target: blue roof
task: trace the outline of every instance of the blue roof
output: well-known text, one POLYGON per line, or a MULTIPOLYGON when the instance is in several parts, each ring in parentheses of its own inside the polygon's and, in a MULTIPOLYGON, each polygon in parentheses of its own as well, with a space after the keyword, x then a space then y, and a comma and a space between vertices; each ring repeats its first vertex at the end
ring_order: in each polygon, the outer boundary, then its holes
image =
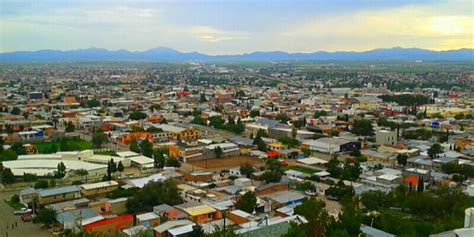
POLYGON ((39 190, 38 193, 39 196, 44 197, 62 194, 67 193, 76 192, 80 192, 80 188, 78 186, 74 185, 72 186, 60 187, 56 188, 39 190))
POLYGON ((63 224, 72 223, 80 219, 86 219, 94 217, 99 215, 93 210, 88 208, 89 209, 77 209, 60 213, 57 214, 56 219, 59 223, 63 224))

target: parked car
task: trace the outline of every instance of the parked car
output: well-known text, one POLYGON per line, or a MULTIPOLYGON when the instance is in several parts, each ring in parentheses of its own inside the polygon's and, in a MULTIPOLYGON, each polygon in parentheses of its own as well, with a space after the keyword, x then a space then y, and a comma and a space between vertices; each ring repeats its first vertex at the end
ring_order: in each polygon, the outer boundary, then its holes
POLYGON ((17 215, 29 214, 33 211, 30 209, 25 207, 23 208, 19 209, 21 210, 14 211, 14 214, 17 215))
POLYGON ((32 216, 29 214, 22 214, 24 215, 20 215, 22 216, 20 217, 22 221, 27 222, 33 221, 32 220, 32 216))

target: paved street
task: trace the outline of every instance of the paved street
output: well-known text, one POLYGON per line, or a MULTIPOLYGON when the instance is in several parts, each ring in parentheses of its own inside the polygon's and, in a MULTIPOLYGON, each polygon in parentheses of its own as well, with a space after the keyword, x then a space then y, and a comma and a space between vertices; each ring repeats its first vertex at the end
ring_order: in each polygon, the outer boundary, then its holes
POLYGON ((14 193, 19 193, 19 191, 12 191, 8 192, 0 192, 0 237, 30 237, 28 236, 37 237, 48 237, 53 236, 46 230, 42 230, 38 224, 34 224, 31 222, 26 223, 22 221, 19 216, 13 215, 13 209, 4 202, 5 198, 10 198, 14 193), (17 227, 12 228, 12 226, 16 221, 17 227))

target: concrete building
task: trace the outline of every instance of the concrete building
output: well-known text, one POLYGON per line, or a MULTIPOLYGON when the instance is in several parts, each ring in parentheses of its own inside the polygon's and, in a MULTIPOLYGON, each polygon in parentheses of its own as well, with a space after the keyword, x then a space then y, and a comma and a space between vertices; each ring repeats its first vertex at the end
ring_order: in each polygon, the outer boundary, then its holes
POLYGON ((381 131, 377 131, 375 135, 376 137, 376 143, 379 145, 394 145, 397 141, 397 133, 396 131, 380 130, 381 131))

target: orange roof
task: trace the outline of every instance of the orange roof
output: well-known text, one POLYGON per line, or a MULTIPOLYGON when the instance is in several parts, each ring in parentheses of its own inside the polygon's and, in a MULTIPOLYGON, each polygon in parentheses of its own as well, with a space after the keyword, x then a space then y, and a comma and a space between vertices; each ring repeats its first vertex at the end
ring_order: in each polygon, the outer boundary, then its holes
POLYGON ((85 225, 84 228, 85 231, 90 232, 94 231, 95 228, 108 225, 116 225, 116 227, 120 228, 121 225, 129 222, 133 222, 133 215, 129 214, 125 215, 124 215, 112 218, 105 219, 95 222, 85 225))

